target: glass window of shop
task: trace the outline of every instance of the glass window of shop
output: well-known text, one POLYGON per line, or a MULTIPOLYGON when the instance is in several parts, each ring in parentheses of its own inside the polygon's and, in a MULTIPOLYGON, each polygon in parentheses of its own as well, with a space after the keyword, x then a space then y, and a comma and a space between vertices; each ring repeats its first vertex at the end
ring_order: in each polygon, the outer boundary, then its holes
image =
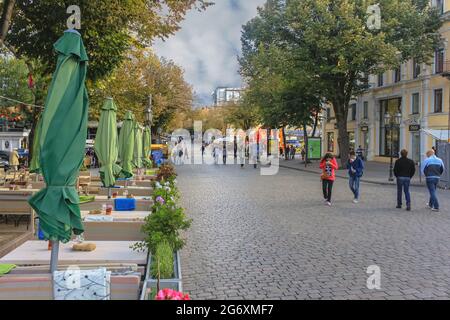
POLYGON ((334 132, 328 132, 327 135, 327 151, 330 152, 334 152, 334 132))
POLYGON ((401 112, 401 106, 402 98, 394 98, 392 99, 380 100, 379 104, 380 108, 380 148, 379 152, 380 156, 390 156, 392 151, 393 156, 398 156, 399 152, 400 140, 400 127, 395 125, 391 128, 390 126, 385 126, 384 119, 385 114, 388 113, 393 117, 397 113, 401 112), (390 147, 392 142, 392 148, 390 147))
POLYGON ((418 78, 421 72, 421 66, 415 58, 413 60, 413 77, 414 79, 418 78))

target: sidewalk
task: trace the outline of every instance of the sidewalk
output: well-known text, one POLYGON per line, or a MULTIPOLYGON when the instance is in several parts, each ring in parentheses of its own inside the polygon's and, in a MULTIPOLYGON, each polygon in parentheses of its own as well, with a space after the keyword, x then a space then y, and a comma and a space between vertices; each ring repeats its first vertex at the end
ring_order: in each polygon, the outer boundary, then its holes
MULTIPOLYGON (((389 181, 389 163, 383 163, 370 161, 365 163, 365 168, 363 177, 361 179, 362 182, 379 184, 382 185, 396 185, 395 181, 389 181)), ((300 159, 288 160, 280 159, 280 167, 292 169, 302 171, 314 173, 321 175, 321 170, 319 167, 319 161, 312 161, 312 163, 309 163, 306 168, 304 163, 300 159)), ((411 182, 411 186, 425 186, 425 180, 423 176, 421 181, 419 174, 419 169, 416 165, 416 173, 411 182)), ((348 179, 348 173, 346 169, 339 168, 336 172, 336 177, 348 179)), ((340 166, 340 162, 338 158, 338 162, 340 166)))

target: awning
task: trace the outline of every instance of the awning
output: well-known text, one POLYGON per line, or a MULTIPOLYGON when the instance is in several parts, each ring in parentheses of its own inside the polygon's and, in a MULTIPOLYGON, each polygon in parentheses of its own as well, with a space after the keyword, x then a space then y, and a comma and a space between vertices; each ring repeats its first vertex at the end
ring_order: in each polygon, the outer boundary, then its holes
POLYGON ((434 138, 434 139, 444 141, 448 141, 449 139, 449 130, 447 129, 422 129, 420 130, 434 138))

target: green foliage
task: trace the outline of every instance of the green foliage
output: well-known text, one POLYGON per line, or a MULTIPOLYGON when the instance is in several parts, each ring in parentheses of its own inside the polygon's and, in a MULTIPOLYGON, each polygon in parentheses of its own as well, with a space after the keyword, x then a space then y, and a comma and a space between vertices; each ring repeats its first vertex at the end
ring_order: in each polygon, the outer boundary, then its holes
MULTIPOLYGON (((0 56, 0 95, 28 103, 33 103, 33 94, 28 85, 28 69, 24 61, 15 59, 7 56, 0 56)), ((18 106, 17 102, 8 101, 0 98, 0 107, 18 106)))
POLYGON ((133 248, 139 250, 143 250, 147 249, 151 252, 156 252, 157 247, 161 242, 165 241, 172 247, 174 251, 178 251, 184 246, 185 242, 180 235, 180 230, 187 230, 191 224, 191 220, 186 219, 183 209, 175 206, 167 205, 157 205, 154 209, 151 215, 145 218, 145 223, 142 229, 146 236, 144 241, 134 245, 133 248))
POLYGON ((53 44, 62 34, 67 27, 66 22, 70 15, 66 13, 68 5, 77 4, 81 10, 81 32, 90 60, 88 78, 93 80, 105 77, 123 60, 128 49, 132 46, 150 45, 155 38, 165 38, 172 34, 180 28, 179 24, 184 18, 187 11, 195 7, 203 11, 210 3, 203 0, 171 1, 173 0, 155 1, 136 0, 130 1, 91 0, 67 1, 43 0, 38 1, 30 0, 16 1, 9 33, 6 38, 6 43, 13 48, 19 56, 37 59, 44 63, 46 73, 50 73, 54 70, 55 64, 53 49, 53 44))
POLYGON ((163 241, 157 245, 155 253, 152 260, 151 273, 153 278, 162 279, 171 279, 174 275, 174 254, 172 248, 167 241, 163 241))
POLYGON ((286 125, 289 118, 296 122, 309 115, 316 113, 321 101, 332 104, 339 127, 339 146, 342 162, 346 162, 349 147, 347 128, 347 119, 350 100, 368 88, 367 75, 389 70, 412 58, 422 62, 429 62, 432 53, 442 43, 438 30, 442 24, 436 9, 426 5, 430 2, 423 0, 404 0, 400 1, 386 0, 289 0, 267 0, 266 5, 258 11, 258 15, 243 27, 242 43, 241 72, 249 84, 249 89, 246 97, 247 103, 255 105, 259 108, 263 119, 269 125, 286 125), (381 30, 370 30, 367 26, 368 15, 367 10, 368 6, 378 3, 381 8, 381 30))
POLYGON ((159 244, 166 242, 174 251, 178 251, 184 246, 185 242, 181 237, 180 232, 189 228, 192 221, 186 217, 184 211, 178 204, 179 196, 178 189, 176 185, 175 175, 171 174, 166 182, 165 180, 158 181, 153 184, 153 197, 154 203, 151 215, 146 217, 142 230, 146 237, 143 241, 133 245, 133 250, 144 250, 148 248, 149 252, 156 253, 159 244))

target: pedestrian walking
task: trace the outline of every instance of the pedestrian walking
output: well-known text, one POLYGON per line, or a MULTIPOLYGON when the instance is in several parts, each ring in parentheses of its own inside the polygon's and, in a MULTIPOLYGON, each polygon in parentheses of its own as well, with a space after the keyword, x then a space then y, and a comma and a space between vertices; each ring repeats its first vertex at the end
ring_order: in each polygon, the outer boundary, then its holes
POLYGON ((347 167, 349 176, 349 186, 354 196, 353 203, 358 203, 360 194, 359 190, 360 184, 360 179, 363 175, 364 165, 363 161, 361 157, 357 157, 355 151, 350 151, 349 155, 349 159, 347 163, 347 167))
POLYGON ((401 157, 395 162, 394 169, 394 174, 396 178, 397 182, 397 207, 395 208, 402 209, 402 193, 404 192, 405 196, 406 206, 407 211, 411 211, 411 198, 409 189, 411 180, 414 175, 416 170, 414 161, 408 158, 408 151, 404 148, 400 153, 401 157))
POLYGON ((214 159, 214 164, 218 165, 216 164, 218 164, 219 154, 218 148, 217 146, 213 146, 213 150, 212 155, 214 159))
POLYGON ((201 151, 202 156, 202 160, 203 160, 205 152, 206 146, 205 147, 205 142, 202 142, 201 151))
POLYGON ((222 154, 223 160, 223 164, 226 165, 227 157, 227 152, 226 143, 224 140, 223 143, 222 154))
POLYGON ((357 157, 362 158, 360 159, 364 160, 364 149, 360 146, 362 145, 359 145, 356 152, 357 157))
POLYGON ((436 156, 434 150, 430 150, 426 153, 427 157, 422 164, 421 170, 423 174, 426 178, 426 182, 430 195, 430 199, 428 203, 428 207, 433 211, 438 212, 439 210, 439 203, 437 195, 437 187, 439 183, 441 175, 443 174, 445 168, 442 160, 436 156))
POLYGON ((335 172, 338 168, 338 164, 335 158, 331 153, 327 153, 323 158, 320 163, 320 168, 322 169, 322 173, 321 177, 322 183, 323 194, 325 202, 328 206, 331 206, 332 192, 333 185, 335 180, 335 172))
POLYGON ((306 152, 304 147, 303 149, 302 147, 301 153, 302 161, 305 161, 306 152))
POLYGON ((10 152, 9 159, 9 166, 14 170, 12 171, 17 172, 19 167, 19 158, 18 149, 16 148, 15 147, 11 153, 10 152))

